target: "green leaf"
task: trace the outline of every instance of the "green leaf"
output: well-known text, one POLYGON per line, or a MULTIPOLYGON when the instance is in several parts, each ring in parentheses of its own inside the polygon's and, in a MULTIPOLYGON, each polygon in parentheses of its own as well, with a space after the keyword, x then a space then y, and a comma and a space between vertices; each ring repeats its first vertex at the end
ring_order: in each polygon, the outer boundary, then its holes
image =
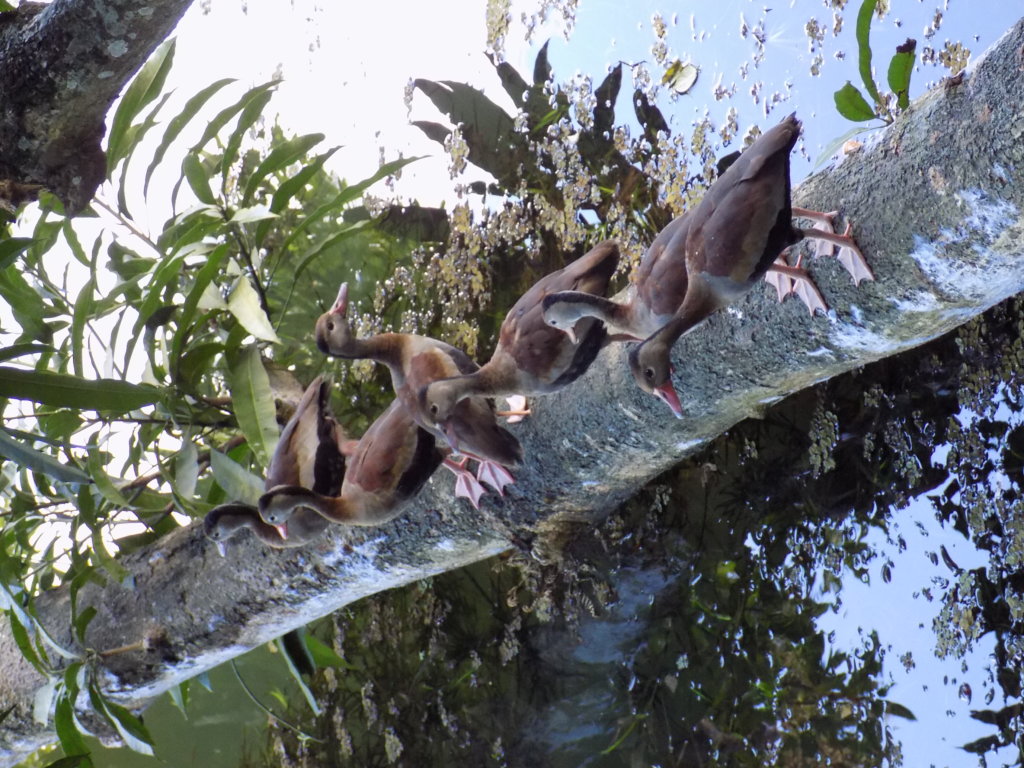
POLYGON ((27 629, 23 620, 19 618, 16 610, 7 610, 11 626, 11 635, 23 657, 27 661, 44 677, 48 676, 49 671, 47 666, 40 657, 33 646, 27 629))
POLYGON ((175 41, 172 37, 160 46, 143 66, 125 91, 112 120, 107 144, 107 165, 108 173, 112 171, 120 160, 127 155, 129 148, 128 140, 129 128, 142 109, 156 98, 162 90, 173 61, 175 41))
POLYGON ((46 371, 32 371, 4 366, 0 366, 0 397, 22 399, 58 407, 65 407, 122 413, 158 402, 160 398, 160 389, 147 385, 138 385, 115 379, 88 380, 73 376, 46 371))
POLYGON ((216 93, 229 84, 236 81, 232 78, 226 78, 217 81, 203 89, 188 100, 180 113, 170 120, 160 143, 154 153, 154 157, 146 171, 143 191, 144 197, 148 192, 148 188, 152 175, 157 167, 162 161, 169 147, 187 125, 216 93))
MULTIPOLYGON (((285 642, 285 637, 280 637, 275 640, 281 656, 285 662, 293 680, 299 687, 310 708, 315 715, 320 715, 322 711, 313 693, 307 684, 300 670, 300 664, 304 661, 308 665, 308 659, 297 658, 292 654, 296 652, 304 656, 307 650, 305 644, 301 644, 299 648, 291 648, 289 643, 285 642)), ((300 634, 305 634, 303 630, 300 634)))
POLYGON ((238 320, 245 330, 257 338, 274 343, 281 343, 260 303, 259 295, 243 274, 239 279, 228 300, 228 309, 238 320))
POLYGON ((168 693, 176 707, 179 709, 183 717, 187 720, 188 716, 187 710, 189 699, 189 688, 190 680, 186 680, 179 684, 168 689, 168 693))
POLYGON ((90 754, 77 754, 65 756, 49 764, 44 768, 93 768, 93 764, 90 754))
POLYGON ((916 41, 908 38, 905 43, 897 47, 896 52, 890 62, 887 74, 887 81, 890 89, 897 97, 897 106, 902 110, 909 106, 909 86, 915 61, 916 41))
POLYGON ((874 111, 857 88, 848 81, 845 85, 834 93, 834 97, 836 108, 842 116, 850 120, 860 122, 874 119, 876 116, 874 111))
POLYGON ((253 94, 241 111, 234 131, 229 138, 226 144, 221 162, 221 176, 226 182, 229 176, 230 168, 238 158, 238 154, 245 135, 259 120, 273 95, 271 90, 253 93, 253 94))
POLYGON ((87 320, 92 317, 95 307, 95 280, 91 277, 83 287, 76 298, 72 315, 71 334, 73 369, 76 376, 83 377, 85 372, 83 361, 85 343, 84 342, 84 331, 87 320))
POLYGON ((91 483, 89 477, 75 466, 58 461, 55 457, 41 452, 9 436, 5 430, 0 429, 0 454, 19 465, 66 483, 91 483))
POLYGON ((95 616, 98 610, 95 607, 90 605, 85 608, 75 619, 73 624, 76 638, 81 645, 86 646, 85 636, 88 625, 95 616))
POLYGON ((872 130, 876 130, 881 126, 858 126, 849 130, 843 134, 827 143, 814 163, 813 169, 816 170, 826 161, 832 158, 835 153, 839 150, 846 141, 859 134, 872 130))
POLYGON ((94 709, 98 713, 105 717, 118 733, 129 748, 142 754, 153 756, 152 739, 140 718, 136 716, 124 707, 104 698, 102 694, 94 684, 89 684, 89 691, 90 700, 94 709))
POLYGON ((216 201, 209 182, 207 171, 197 153, 189 152, 182 161, 182 171, 190 187, 200 202, 210 206, 216 205, 216 201))
POLYGON ((245 469, 225 454, 216 450, 211 450, 210 457, 211 468, 215 480, 230 498, 256 506, 260 497, 264 491, 264 480, 245 469))
POLYGON ((88 467, 89 473, 101 495, 116 508, 126 509, 133 507, 115 486, 110 478, 106 473, 103 466, 103 457, 96 442, 95 432, 88 447, 88 467))
POLYGON ((236 224, 242 224, 251 223, 264 220, 278 218, 277 214, 270 211, 266 206, 259 205, 239 209, 232 214, 229 223, 236 224))
POLYGON ((269 174, 285 169, 306 156, 312 148, 321 142, 325 138, 324 134, 318 133, 296 137, 279 144, 263 159, 250 176, 246 184, 242 200, 244 206, 252 201, 258 187, 269 174))
POLYGON ((245 348, 231 366, 228 379, 235 416, 248 443, 262 466, 268 466, 279 436, 274 399, 268 376, 262 362, 258 347, 254 344, 245 348))
POLYGON ((174 481, 174 490, 177 495, 190 500, 195 494, 199 476, 198 451, 189 434, 185 434, 181 446, 175 458, 174 481))
POLYGON ((192 324, 197 310, 203 297, 215 276, 219 274, 221 265, 228 252, 227 244, 222 244, 211 252, 205 263, 196 275, 192 286, 181 308, 176 332, 172 341, 171 362, 176 380, 178 377, 185 343, 192 330, 192 324))
POLYGON ((892 701, 884 701, 885 710, 887 715, 892 715, 913 721, 917 718, 910 709, 903 705, 892 701))
POLYGON ((79 757, 88 755, 88 750, 75 720, 73 703, 68 695, 64 694, 58 697, 54 719, 55 729, 62 749, 67 756, 79 757))
POLYGON ((31 238, 23 238, 11 237, 0 241, 0 271, 14 263, 20 255, 29 249, 36 242, 31 238))
MULTIPOLYGON (((273 195, 270 207, 271 212, 280 213, 299 192, 309 183, 313 176, 320 172, 324 164, 339 148, 334 147, 308 162, 293 176, 282 183, 273 195)), ((268 219, 260 222, 256 229, 255 239, 258 244, 262 244, 271 225, 272 221, 268 219)))
POLYGON ((353 671, 359 668, 347 661, 342 657, 332 648, 321 641, 313 635, 306 635, 304 639, 316 666, 319 668, 328 667, 334 667, 353 671))
POLYGON ((22 356, 27 355, 32 355, 52 351, 52 347, 48 345, 28 343, 22 344, 15 344, 5 348, 0 348, 0 362, 2 362, 22 356))
POLYGON ((870 28, 873 14, 876 8, 878 0, 864 0, 857 15, 856 36, 859 51, 858 55, 859 71, 866 90, 877 105, 883 103, 872 73, 872 52, 870 46, 870 28))

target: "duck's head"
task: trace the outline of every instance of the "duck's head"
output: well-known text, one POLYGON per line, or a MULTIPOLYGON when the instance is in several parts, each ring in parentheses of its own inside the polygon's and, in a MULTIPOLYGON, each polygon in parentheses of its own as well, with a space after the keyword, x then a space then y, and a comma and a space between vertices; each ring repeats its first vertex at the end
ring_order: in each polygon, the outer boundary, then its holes
POLYGON ((683 418, 683 413, 680 401, 671 381, 670 348, 656 339, 650 339, 634 346, 629 353, 629 366, 637 385, 643 390, 657 397, 665 402, 677 418, 683 418))
POLYGON ((238 503, 229 503, 217 506, 206 515, 203 522, 205 536, 214 542, 221 556, 226 555, 226 547, 225 542, 244 528, 253 528, 257 521, 256 512, 250 505, 238 503))
POLYGON ((347 283, 342 283, 335 302, 331 309, 320 316, 316 323, 316 343, 321 352, 325 354, 338 356, 343 354, 351 339, 351 329, 347 319, 348 293, 347 283))
POLYGON ((444 435, 449 446, 453 451, 458 452, 458 442, 452 422, 452 415, 460 400, 455 387, 450 380, 438 380, 420 389, 418 398, 421 414, 426 423, 444 435))
POLYGON ((566 333, 574 345, 579 342, 575 332, 575 325, 581 319, 590 315, 589 305, 585 300, 581 300, 575 292, 567 295, 563 292, 551 294, 545 297, 542 303, 543 317, 547 324, 566 333))

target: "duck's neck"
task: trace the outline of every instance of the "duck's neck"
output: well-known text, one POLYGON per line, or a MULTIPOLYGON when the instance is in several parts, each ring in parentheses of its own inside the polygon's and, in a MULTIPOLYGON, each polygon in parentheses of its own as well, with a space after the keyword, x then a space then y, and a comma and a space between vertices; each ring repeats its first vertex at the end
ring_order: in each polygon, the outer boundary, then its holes
POLYGON ((451 379, 444 386, 452 387, 460 400, 473 396, 500 396, 518 393, 519 388, 515 375, 515 368, 514 361, 506 354, 498 353, 472 374, 462 376, 451 379))
POLYGON ((673 317, 649 337, 648 341, 656 339, 670 349, 678 338, 703 321, 720 306, 714 302, 711 292, 705 291, 702 283, 694 283, 688 291, 683 302, 673 317))
POLYGON ((604 297, 591 294, 580 293, 573 301, 577 308, 579 317, 595 317, 614 329, 628 332, 632 324, 633 312, 633 303, 620 304, 604 297))

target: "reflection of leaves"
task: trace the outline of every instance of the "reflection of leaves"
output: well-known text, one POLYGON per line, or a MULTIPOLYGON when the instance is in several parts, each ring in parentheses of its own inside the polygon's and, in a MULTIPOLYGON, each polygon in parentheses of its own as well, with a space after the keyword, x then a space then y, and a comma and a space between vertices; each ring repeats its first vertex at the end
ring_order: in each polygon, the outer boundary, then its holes
POLYGON ((906 109, 909 105, 909 86, 915 60, 916 40, 908 39, 905 43, 897 47, 896 52, 890 62, 887 74, 888 86, 897 97, 897 106, 901 109, 906 109))
POLYGON ((834 99, 836 107, 840 114, 850 120, 857 121, 873 120, 876 116, 873 110, 859 90, 852 83, 848 82, 834 93, 834 99))

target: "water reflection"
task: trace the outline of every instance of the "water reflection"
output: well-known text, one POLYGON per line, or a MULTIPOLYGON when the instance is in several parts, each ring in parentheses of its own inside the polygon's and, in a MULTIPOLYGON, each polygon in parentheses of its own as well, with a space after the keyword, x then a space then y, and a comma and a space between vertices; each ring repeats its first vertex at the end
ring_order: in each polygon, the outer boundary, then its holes
POLYGON ((1022 541, 1020 534, 1024 420, 1021 416, 1022 324, 1018 302, 1009 302, 943 340, 792 397, 757 420, 748 421, 657 482, 600 524, 566 523, 536 536, 530 558, 517 553, 357 604, 325 626, 347 667, 320 671, 315 682, 326 712, 308 726, 326 740, 324 747, 273 734, 277 761, 322 765, 438 764, 531 766, 710 765, 953 765, 975 760, 964 749, 1001 762, 1020 763, 1022 541))

